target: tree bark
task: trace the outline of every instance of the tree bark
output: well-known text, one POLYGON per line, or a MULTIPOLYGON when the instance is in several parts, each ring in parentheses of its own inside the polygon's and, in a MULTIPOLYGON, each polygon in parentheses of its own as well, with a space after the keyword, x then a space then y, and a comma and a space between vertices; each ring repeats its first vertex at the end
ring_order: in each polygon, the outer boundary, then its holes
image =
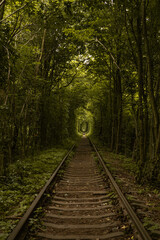
POLYGON ((142 10, 143 28, 143 32, 145 45, 145 49, 147 58, 148 72, 148 84, 149 96, 152 110, 153 118, 153 122, 155 141, 155 154, 154 158, 155 160, 153 164, 154 164, 153 178, 156 178, 157 172, 157 168, 159 167, 160 161, 160 134, 159 117, 158 106, 157 108, 156 99, 154 93, 153 81, 154 77, 153 66, 153 60, 151 52, 150 45, 147 32, 146 15, 146 0, 143 0, 142 3, 142 10))
POLYGON ((144 89, 143 84, 144 80, 143 67, 143 62, 142 45, 142 41, 141 24, 141 20, 140 9, 138 9, 137 26, 137 43, 138 57, 137 61, 138 65, 138 81, 139 99, 139 115, 138 120, 139 124, 139 142, 140 154, 140 158, 138 163, 139 167, 139 173, 138 180, 140 181, 142 176, 142 172, 144 164, 144 121, 143 102, 143 95, 144 89))
POLYGON ((145 49, 147 57, 148 71, 148 77, 149 95, 152 109, 153 113, 154 121, 155 132, 155 136, 157 137, 159 128, 159 117, 158 110, 155 99, 153 85, 153 66, 152 62, 153 62, 150 49, 149 42, 147 34, 146 17, 146 2, 147 1, 143 0, 143 6, 142 10, 143 16, 143 32, 145 44, 145 49))

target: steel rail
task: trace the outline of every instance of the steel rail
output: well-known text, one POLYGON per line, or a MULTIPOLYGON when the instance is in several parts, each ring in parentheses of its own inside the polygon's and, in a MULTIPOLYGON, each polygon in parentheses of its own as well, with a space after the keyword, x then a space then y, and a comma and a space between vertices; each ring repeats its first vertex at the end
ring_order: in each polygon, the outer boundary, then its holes
POLYGON ((147 231, 144 227, 140 220, 139 219, 129 203, 122 192, 112 176, 110 172, 106 166, 103 159, 102 158, 97 149, 90 139, 89 139, 91 144, 93 147, 98 157, 98 159, 100 163, 103 167, 105 171, 111 182, 111 183, 116 191, 123 205, 127 211, 134 224, 136 228, 137 232, 143 240, 152 240, 152 239, 149 235, 147 231))
POLYGON ((56 169, 53 173, 50 178, 33 201, 31 205, 20 220, 17 225, 10 234, 7 239, 8 240, 16 240, 22 229, 29 218, 30 216, 33 212, 42 198, 44 194, 48 188, 49 186, 55 178, 57 176, 58 172, 71 152, 75 146, 74 144, 62 160, 58 167, 56 169))

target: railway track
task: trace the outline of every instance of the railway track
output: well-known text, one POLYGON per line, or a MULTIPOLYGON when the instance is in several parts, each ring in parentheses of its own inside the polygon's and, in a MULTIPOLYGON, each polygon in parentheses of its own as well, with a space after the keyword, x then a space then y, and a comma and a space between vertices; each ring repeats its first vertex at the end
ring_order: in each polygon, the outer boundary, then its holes
MULTIPOLYGON (((30 237, 26 236, 25 239, 40 239, 44 240, 53 239, 96 239, 94 240, 103 239, 119 239, 117 240, 126 239, 138 239, 149 240, 151 238, 143 227, 141 223, 123 195, 105 165, 94 144, 92 148, 87 138, 82 138, 80 143, 73 158, 68 165, 62 178, 56 185, 54 189, 54 192, 47 206, 45 207, 44 214, 41 218, 42 226, 33 233, 30 237), (103 168, 102 174, 100 174, 99 168, 92 154, 94 148, 99 160, 99 161, 103 168), (124 215, 120 203, 121 202, 127 211, 129 216, 124 215), (116 194, 119 196, 120 202, 117 198, 116 194), (113 192, 113 187, 117 193, 113 192), (134 225, 132 230, 131 225, 134 225), (132 219, 132 224, 131 223, 130 219, 132 219)), ((19 239, 20 228, 19 226, 19 231, 16 235, 16 228, 11 234, 7 240, 19 239)), ((27 222, 28 217, 26 216, 25 222, 27 222)), ((22 227, 24 228, 24 223, 22 227)))

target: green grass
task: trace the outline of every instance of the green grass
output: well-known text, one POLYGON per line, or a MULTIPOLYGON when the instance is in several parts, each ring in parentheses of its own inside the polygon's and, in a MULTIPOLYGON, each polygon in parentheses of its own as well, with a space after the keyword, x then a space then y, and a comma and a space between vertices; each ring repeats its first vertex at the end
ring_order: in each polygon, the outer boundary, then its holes
POLYGON ((150 220, 149 218, 145 217, 144 219, 144 223, 143 224, 145 228, 146 226, 147 230, 152 231, 156 230, 160 230, 160 225, 150 220))
POLYGON ((52 148, 54 149, 47 150, 42 152, 36 156, 35 156, 21 160, 19 160, 15 163, 10 165, 8 169, 8 176, 0 178, 0 236, 0 240, 6 239, 9 233, 15 226, 19 220, 19 219, 25 212, 31 203, 35 198, 40 190, 44 185, 61 161, 64 155, 66 154, 67 150, 66 148, 52 148))
POLYGON ((122 167, 134 175, 136 175, 137 171, 138 171, 138 167, 135 161, 132 160, 132 158, 128 158, 125 156, 120 154, 110 153, 110 155, 113 159, 117 159, 121 160, 121 163, 122 167))

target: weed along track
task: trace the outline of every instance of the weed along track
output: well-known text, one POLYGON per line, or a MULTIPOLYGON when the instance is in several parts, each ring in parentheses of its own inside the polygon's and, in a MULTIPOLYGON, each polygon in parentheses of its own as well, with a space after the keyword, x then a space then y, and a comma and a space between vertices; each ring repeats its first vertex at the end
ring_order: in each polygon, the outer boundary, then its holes
MULTIPOLYGON (((30 239, 82 239, 119 239, 117 240, 126 239, 151 239, 144 229, 144 235, 138 229, 133 219, 132 220, 135 226, 132 231, 130 216, 124 215, 120 204, 119 203, 118 197, 111 186, 111 182, 104 172, 101 174, 98 166, 93 156, 93 150, 88 139, 83 137, 80 143, 73 158, 68 165, 61 180, 57 183, 55 187, 49 203, 45 208, 44 213, 40 220, 42 224, 32 235, 30 239), (132 236, 135 231, 137 235, 132 236)), ((13 237, 8 239, 14 239, 13 237)))

